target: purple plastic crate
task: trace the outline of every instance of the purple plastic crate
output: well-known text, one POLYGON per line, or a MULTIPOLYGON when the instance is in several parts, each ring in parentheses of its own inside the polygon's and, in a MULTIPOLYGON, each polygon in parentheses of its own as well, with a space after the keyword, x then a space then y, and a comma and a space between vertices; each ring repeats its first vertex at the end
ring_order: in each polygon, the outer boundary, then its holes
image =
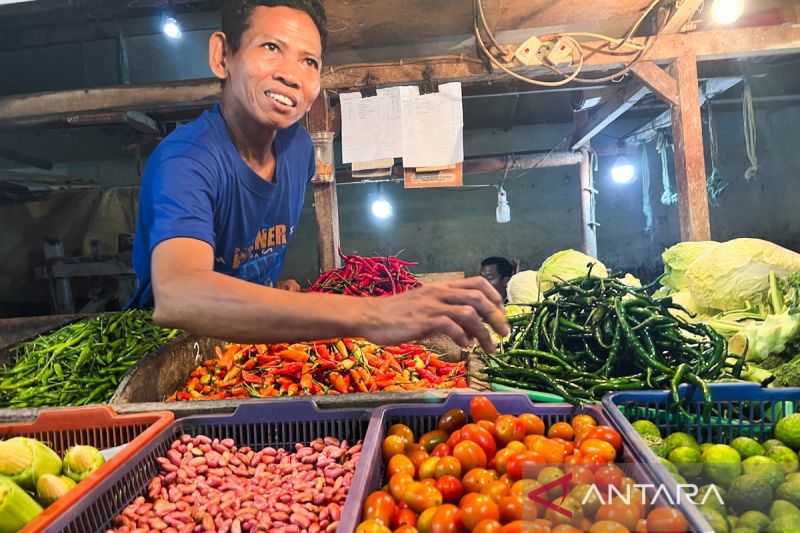
MULTIPOLYGON (((407 424, 417 436, 436 428, 439 418, 452 408, 459 408, 467 412, 471 398, 481 395, 489 397, 501 414, 519 415, 523 413, 532 413, 540 416, 548 427, 558 421, 569 421, 574 415, 582 413, 590 414, 601 424, 620 430, 599 404, 579 407, 568 404, 533 404, 525 394, 503 393, 470 393, 452 392, 444 404, 407 404, 377 408, 373 413, 361 457, 340 522, 338 533, 353 533, 360 521, 364 501, 369 494, 384 485, 385 467, 382 458, 381 445, 389 427, 396 423, 407 424)), ((632 464, 632 476, 638 483, 655 483, 655 478, 650 471, 649 466, 638 461, 633 453, 628 439, 624 438, 623 462, 632 464)), ((708 531, 705 520, 694 505, 683 500, 676 507, 682 511, 694 531, 708 531)))
MULTIPOLYGON (((233 438, 239 447, 248 446, 256 450, 269 446, 293 450, 296 442, 307 443, 320 437, 331 436, 354 443, 365 439, 370 419, 370 411, 362 409, 342 410, 319 410, 312 400, 305 399, 244 403, 233 414, 195 416, 179 419, 166 428, 122 466, 95 487, 92 492, 66 511, 45 532, 84 533, 103 532, 117 515, 138 496, 146 494, 147 485, 161 470, 155 458, 164 455, 176 438, 185 433, 193 435, 204 434, 212 438, 233 438)), ((353 503, 348 495, 343 512, 353 503)))

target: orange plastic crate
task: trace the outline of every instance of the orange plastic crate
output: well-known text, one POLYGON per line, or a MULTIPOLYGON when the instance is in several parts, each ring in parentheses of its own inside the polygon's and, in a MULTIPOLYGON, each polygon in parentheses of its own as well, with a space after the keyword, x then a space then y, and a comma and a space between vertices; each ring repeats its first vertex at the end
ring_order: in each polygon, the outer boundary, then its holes
POLYGON ((50 506, 32 522, 22 529, 20 533, 40 532, 49 525, 64 511, 93 489, 95 485, 104 479, 174 421, 174 414, 169 411, 127 415, 119 415, 108 404, 76 408, 54 408, 42 410, 35 422, 0 424, 0 440, 20 436, 37 439, 47 444, 62 456, 69 447, 79 444, 93 446, 101 450, 126 445, 100 468, 82 481, 66 495, 50 506))

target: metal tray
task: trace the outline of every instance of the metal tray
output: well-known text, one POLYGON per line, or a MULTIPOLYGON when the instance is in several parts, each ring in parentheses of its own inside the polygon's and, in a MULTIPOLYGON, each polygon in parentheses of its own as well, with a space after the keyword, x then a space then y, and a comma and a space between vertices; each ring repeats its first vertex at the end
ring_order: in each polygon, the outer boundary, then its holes
MULTIPOLYGON (((249 399, 227 400, 209 400, 182 402, 163 402, 164 398, 183 387, 190 374, 202 361, 211 357, 215 347, 225 342, 217 339, 189 334, 182 334, 163 346, 157 351, 146 356, 128 372, 121 382, 111 401, 120 412, 137 412, 171 410, 179 417, 198 414, 225 413, 234 411, 238 405, 253 401, 249 399)), ((387 403, 428 402, 443 402, 451 389, 384 393, 356 393, 329 396, 325 395, 305 396, 301 398, 313 399, 321 408, 370 407, 387 403)), ((466 356, 459 346, 447 337, 437 336, 419 342, 450 361, 466 360, 466 356)), ((262 401, 270 399, 257 399, 262 401)))

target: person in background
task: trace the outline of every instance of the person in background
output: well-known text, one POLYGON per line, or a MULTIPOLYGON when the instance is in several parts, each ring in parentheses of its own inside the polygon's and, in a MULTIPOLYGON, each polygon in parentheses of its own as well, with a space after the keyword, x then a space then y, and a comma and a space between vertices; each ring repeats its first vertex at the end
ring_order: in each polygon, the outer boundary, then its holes
MULTIPOLYGON (((393 344, 442 333, 467 348, 475 338, 490 352, 495 346, 482 322, 486 321, 504 335, 509 331, 500 296, 480 276, 457 281, 428 284, 404 294, 382 298, 360 298, 341 295, 295 292, 278 288, 286 251, 299 220, 307 185, 315 172, 314 148, 308 132, 298 123, 316 100, 321 90, 322 60, 326 44, 325 13, 320 0, 224 0, 222 7, 222 29, 212 34, 209 43, 209 67, 222 84, 220 103, 189 124, 178 128, 162 141, 149 159, 143 176, 133 256, 139 287, 129 307, 152 308, 155 323, 206 336, 246 343, 292 342, 345 336, 362 337, 379 344, 393 344)), ((296 284, 282 283, 283 288, 297 290, 296 284)))
POLYGON ((502 257, 493 257, 484 258, 481 263, 480 276, 487 280, 492 287, 500 294, 505 302, 507 298, 506 287, 511 276, 515 273, 515 269, 511 262, 502 257))

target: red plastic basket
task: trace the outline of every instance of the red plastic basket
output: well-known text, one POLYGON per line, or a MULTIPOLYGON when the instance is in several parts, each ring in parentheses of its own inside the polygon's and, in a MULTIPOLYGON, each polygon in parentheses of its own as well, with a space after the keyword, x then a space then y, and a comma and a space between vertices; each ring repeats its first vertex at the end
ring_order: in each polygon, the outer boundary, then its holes
POLYGON ((173 413, 167 411, 142 414, 120 415, 107 404, 77 408, 54 408, 42 410, 34 422, 0 424, 0 440, 19 436, 37 439, 47 444, 62 456, 69 447, 79 444, 93 446, 101 450, 121 446, 125 446, 100 468, 82 481, 19 532, 30 533, 42 531, 54 521, 66 510, 91 491, 99 483, 132 457, 175 419, 173 413))

